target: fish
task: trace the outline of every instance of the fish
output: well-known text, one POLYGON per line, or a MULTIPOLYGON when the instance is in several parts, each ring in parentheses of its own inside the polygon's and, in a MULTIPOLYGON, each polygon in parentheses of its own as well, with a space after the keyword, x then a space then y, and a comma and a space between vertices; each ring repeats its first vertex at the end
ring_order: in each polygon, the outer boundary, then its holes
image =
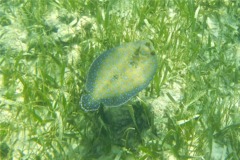
POLYGON ((131 42, 123 44, 103 52, 100 56, 95 59, 91 65, 87 75, 85 87, 86 92, 81 97, 80 103, 80 107, 85 111, 95 111, 99 109, 101 105, 106 106, 112 107, 121 106, 135 96, 141 91, 147 87, 152 80, 157 70, 158 62, 155 50, 151 41, 149 40, 141 40, 139 41, 131 42))

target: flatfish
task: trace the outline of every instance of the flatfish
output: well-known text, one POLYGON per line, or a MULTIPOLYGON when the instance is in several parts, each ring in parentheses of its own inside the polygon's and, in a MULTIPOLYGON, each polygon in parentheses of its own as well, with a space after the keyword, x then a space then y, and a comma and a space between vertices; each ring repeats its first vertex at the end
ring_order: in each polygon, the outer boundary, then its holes
POLYGON ((102 53, 92 64, 89 70, 87 77, 85 86, 86 88, 86 94, 83 94, 81 98, 80 103, 81 108, 87 111, 92 111, 97 110, 102 103, 105 106, 119 106, 125 103, 133 97, 137 95, 140 91, 147 87, 153 78, 156 72, 157 68, 157 57, 153 46, 150 40, 142 40, 142 41, 130 42, 108 50, 102 53))

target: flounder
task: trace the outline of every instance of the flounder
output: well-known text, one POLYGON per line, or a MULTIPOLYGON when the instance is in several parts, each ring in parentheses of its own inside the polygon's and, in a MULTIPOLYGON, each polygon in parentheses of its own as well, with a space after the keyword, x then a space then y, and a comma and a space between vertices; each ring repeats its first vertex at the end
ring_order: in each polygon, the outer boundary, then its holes
POLYGON ((82 95, 80 103, 81 108, 87 111, 92 111, 97 110, 100 106, 102 104, 106 106, 119 106, 127 102, 131 97, 135 96, 142 90, 147 87, 153 78, 156 72, 157 68, 157 58, 152 43, 148 40, 142 40, 144 41, 139 41, 127 43, 111 49, 104 52, 93 62, 90 68, 87 76, 86 85, 86 94, 82 95))

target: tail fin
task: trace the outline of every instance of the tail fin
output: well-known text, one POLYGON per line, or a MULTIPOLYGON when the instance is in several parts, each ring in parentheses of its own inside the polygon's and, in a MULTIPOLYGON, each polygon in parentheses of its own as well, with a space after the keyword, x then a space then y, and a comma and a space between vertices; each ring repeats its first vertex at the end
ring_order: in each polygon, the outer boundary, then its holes
POLYGON ((85 111, 93 111, 98 110, 99 106, 100 108, 100 103, 98 101, 94 101, 94 100, 91 96, 90 94, 85 94, 83 95, 82 96, 80 102, 80 107, 85 111))

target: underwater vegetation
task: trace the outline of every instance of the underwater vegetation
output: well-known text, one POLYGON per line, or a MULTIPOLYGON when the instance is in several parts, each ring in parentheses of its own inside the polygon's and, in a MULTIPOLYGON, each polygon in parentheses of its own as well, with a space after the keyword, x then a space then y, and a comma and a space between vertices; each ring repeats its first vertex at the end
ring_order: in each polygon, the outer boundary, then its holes
POLYGON ((132 0, 0 0, 0 160, 32 160, 131 160, 240 160, 240 25, 240 0, 132 0), (157 58, 157 68, 154 58, 157 58))
POLYGON ((148 39, 143 41, 138 41, 125 44, 119 46, 106 51, 99 56, 92 64, 88 74, 86 85, 87 94, 83 95, 81 99, 81 107, 86 111, 97 110, 100 106, 101 103, 107 106, 118 106, 126 102, 140 91, 147 87, 156 72, 157 68, 157 58, 152 44, 148 39))

